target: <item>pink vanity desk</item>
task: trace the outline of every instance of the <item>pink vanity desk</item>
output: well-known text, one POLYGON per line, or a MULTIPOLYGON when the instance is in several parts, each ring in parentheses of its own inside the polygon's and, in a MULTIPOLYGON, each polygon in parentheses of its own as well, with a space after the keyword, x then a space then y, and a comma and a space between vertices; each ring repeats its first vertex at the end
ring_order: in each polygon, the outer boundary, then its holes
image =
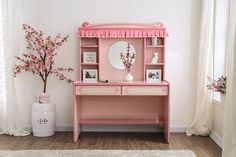
POLYGON ((74 127, 73 139, 75 143, 81 133, 81 125, 88 124, 108 124, 125 124, 130 125, 134 124, 151 125, 158 125, 161 129, 168 144, 170 142, 169 121, 169 96, 170 90, 169 83, 165 79, 165 38, 167 34, 163 25, 160 23, 156 25, 125 24, 119 25, 115 24, 101 25, 94 25, 84 24, 79 29, 78 37, 79 41, 79 80, 74 82, 73 87, 74 103, 73 107, 74 127), (118 70, 112 67, 107 60, 107 52, 112 44, 120 40, 132 43, 137 52, 137 58, 132 71, 135 81, 129 82, 122 81, 126 73, 126 70, 118 70), (97 69, 98 73, 97 74, 99 79, 115 80, 107 83, 99 82, 83 82, 83 69, 97 69), (147 82, 146 73, 146 69, 161 69, 162 74, 161 78, 163 81, 153 83, 147 82), (96 52, 97 56, 96 63, 83 63, 83 52, 89 52, 96 52), (159 62, 155 64, 149 63, 151 58, 157 49, 159 53, 159 62), (161 39, 161 42, 156 46, 151 45, 151 37, 154 35, 161 39), (134 32, 138 30, 138 34, 134 32))

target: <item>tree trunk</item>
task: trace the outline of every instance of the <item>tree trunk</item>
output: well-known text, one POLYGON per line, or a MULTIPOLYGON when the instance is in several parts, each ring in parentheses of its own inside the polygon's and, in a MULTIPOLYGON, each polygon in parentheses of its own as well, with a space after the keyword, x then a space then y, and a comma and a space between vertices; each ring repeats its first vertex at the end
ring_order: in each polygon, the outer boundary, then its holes
POLYGON ((47 83, 47 76, 43 82, 44 82, 44 87, 43 92, 46 93, 47 83))

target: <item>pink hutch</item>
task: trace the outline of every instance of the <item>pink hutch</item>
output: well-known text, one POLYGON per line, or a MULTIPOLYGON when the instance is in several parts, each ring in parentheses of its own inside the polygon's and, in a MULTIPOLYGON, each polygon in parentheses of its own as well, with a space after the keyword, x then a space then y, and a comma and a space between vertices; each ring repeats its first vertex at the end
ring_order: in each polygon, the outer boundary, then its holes
MULTIPOLYGON (((73 113, 74 122, 73 139, 75 143, 81 133, 81 125, 86 124, 118 124, 125 124, 130 125, 135 124, 158 125, 162 131, 167 143, 169 143, 170 139, 169 124, 170 126, 169 109, 169 97, 170 89, 169 84, 165 79, 165 52, 166 38, 168 35, 165 28, 162 23, 146 24, 93 24, 85 23, 78 29, 79 55, 79 79, 74 82, 74 104, 73 113), (119 56, 112 56, 115 51, 110 52, 113 44, 121 42, 131 43, 136 53, 136 58, 132 69, 133 81, 129 82, 123 80, 128 71, 126 71, 115 67, 110 59, 120 60, 119 56), (155 70, 159 70, 161 76, 156 80, 152 81, 152 75, 149 79, 149 72, 155 72, 155 70), (158 62, 152 63, 153 54, 158 52, 158 62), (91 77, 86 78, 85 73, 91 72, 91 77), (108 80, 108 82, 101 82, 98 80, 108 80), (110 53, 112 54, 110 58, 109 57, 110 53), (87 78, 92 78, 91 81, 87 78)), ((119 52, 122 50, 116 50, 119 52)))

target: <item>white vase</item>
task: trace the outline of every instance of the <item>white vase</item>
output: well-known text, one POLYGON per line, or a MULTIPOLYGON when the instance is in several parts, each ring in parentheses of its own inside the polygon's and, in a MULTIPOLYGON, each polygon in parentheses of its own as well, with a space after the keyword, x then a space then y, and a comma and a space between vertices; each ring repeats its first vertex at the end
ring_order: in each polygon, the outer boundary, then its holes
POLYGON ((133 81, 133 77, 130 73, 130 71, 125 77, 125 81, 129 82, 133 81))
POLYGON ((35 102, 33 104, 31 116, 31 121, 32 125, 33 135, 37 137, 46 137, 54 135, 55 131, 56 119, 56 109, 55 104, 51 103, 43 103, 35 102))

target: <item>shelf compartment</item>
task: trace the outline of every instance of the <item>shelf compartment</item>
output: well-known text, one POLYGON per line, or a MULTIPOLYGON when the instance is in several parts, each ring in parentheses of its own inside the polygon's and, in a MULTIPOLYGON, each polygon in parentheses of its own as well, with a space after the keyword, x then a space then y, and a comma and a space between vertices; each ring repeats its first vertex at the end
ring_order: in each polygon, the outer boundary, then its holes
MULTIPOLYGON (((152 38, 146 38, 146 45, 148 45, 152 46, 152 38)), ((157 45, 159 46, 160 45, 164 45, 164 38, 162 37, 158 37, 158 38, 160 41, 161 42, 157 45)))
POLYGON ((110 115, 106 114, 108 115, 82 115, 81 118, 80 123, 83 124, 163 124, 163 120, 159 119, 158 116, 159 115, 110 115))
POLYGON ((92 46, 95 45, 93 46, 99 45, 98 42, 98 38, 81 38, 81 47, 84 45, 92 46))
POLYGON ((154 55, 154 53, 158 53, 158 61, 156 62, 160 63, 164 63, 164 60, 163 56, 164 58, 164 53, 163 49, 159 48, 155 49, 146 49, 146 55, 145 62, 147 63, 151 63, 152 59, 154 55))

